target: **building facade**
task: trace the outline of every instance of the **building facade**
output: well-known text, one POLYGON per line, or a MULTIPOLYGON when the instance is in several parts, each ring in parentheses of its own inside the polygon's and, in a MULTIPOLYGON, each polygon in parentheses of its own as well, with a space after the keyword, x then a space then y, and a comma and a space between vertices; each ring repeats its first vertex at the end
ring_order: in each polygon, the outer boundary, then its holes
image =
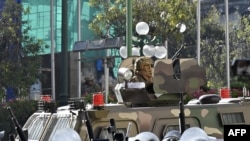
POLYGON ((89 7, 89 3, 88 0, 80 0, 66 1, 67 11, 68 12, 62 11, 63 7, 63 0, 21 0, 22 4, 25 9, 29 8, 29 15, 23 15, 23 19, 28 20, 31 28, 30 35, 42 40, 50 47, 48 48, 44 48, 44 52, 39 53, 43 56, 43 61, 42 65, 43 71, 42 79, 43 94, 51 94, 51 68, 52 67, 51 52, 55 55, 54 65, 55 73, 55 83, 56 95, 61 94, 61 82, 66 81, 68 89, 66 91, 75 97, 77 95, 79 87, 78 82, 79 77, 91 76, 94 77, 96 76, 95 61, 99 58, 103 57, 105 53, 101 52, 80 52, 80 60, 77 52, 73 52, 72 50, 75 42, 79 40, 87 40, 95 38, 93 33, 88 29, 88 24, 92 17, 97 11, 94 9, 89 7), (67 14, 67 33, 66 37, 67 41, 66 50, 68 51, 67 59, 68 61, 66 65, 62 60, 64 56, 62 54, 63 41, 62 40, 63 33, 62 26, 62 20, 65 16, 67 14), (64 64, 67 67, 69 75, 66 80, 62 80, 62 71, 64 68, 64 64), (78 72, 79 68, 79 60, 81 63, 81 68, 82 72, 80 75, 78 72), (53 52, 51 48, 54 44, 53 52), (79 10, 78 8, 82 8, 79 10))

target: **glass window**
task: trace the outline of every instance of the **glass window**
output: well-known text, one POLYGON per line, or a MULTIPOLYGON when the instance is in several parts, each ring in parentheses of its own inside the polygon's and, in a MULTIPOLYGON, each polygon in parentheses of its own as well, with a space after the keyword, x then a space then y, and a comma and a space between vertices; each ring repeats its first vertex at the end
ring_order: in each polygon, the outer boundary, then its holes
POLYGON ((245 122, 245 121, 244 117, 243 112, 235 112, 233 113, 222 113, 220 114, 222 122, 223 125, 236 124, 244 124, 245 122))

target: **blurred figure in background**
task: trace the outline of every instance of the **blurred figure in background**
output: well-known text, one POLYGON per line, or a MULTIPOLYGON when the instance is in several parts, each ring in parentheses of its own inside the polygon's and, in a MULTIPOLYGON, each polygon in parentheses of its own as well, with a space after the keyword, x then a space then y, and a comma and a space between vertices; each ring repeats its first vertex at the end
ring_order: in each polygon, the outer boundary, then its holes
POLYGON ((102 90, 100 86, 95 82, 94 83, 94 79, 92 78, 86 77, 85 80, 85 82, 82 88, 82 96, 84 96, 88 94, 92 94, 97 92, 101 92, 102 90))

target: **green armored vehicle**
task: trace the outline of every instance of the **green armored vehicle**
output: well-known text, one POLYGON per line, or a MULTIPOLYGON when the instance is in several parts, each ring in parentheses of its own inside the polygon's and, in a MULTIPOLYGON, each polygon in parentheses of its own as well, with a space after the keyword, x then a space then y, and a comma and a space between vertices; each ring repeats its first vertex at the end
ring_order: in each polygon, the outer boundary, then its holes
MULTIPOLYGON (((250 97, 228 98, 222 98, 217 94, 202 95, 199 99, 193 100, 184 105, 183 102, 183 96, 187 93, 193 92, 206 82, 205 77, 205 69, 199 66, 195 59, 186 58, 182 59, 159 59, 155 60, 145 57, 131 57, 126 59, 121 63, 118 78, 119 82, 115 88, 116 95, 118 100, 118 104, 104 104, 99 101, 93 105, 85 103, 84 98, 71 99, 68 106, 58 107, 54 110, 52 102, 47 102, 41 101, 41 108, 30 117, 22 128, 24 132, 23 137, 30 141, 51 141, 62 140, 67 141, 67 137, 69 140, 92 141, 90 140, 117 141, 142 141, 155 140, 170 141, 170 139, 183 141, 190 137, 181 138, 189 129, 198 128, 201 130, 192 130, 199 136, 198 132, 204 132, 207 136, 205 140, 223 140, 224 136, 224 125, 245 125, 250 124, 250 115, 248 111, 250 106, 250 97), (177 131, 177 135, 169 137, 168 135, 173 131, 177 131), (145 139, 148 135, 150 139, 145 139), (144 139, 139 136, 140 134, 144 139)), ((15 140, 24 141, 19 136, 15 140)))

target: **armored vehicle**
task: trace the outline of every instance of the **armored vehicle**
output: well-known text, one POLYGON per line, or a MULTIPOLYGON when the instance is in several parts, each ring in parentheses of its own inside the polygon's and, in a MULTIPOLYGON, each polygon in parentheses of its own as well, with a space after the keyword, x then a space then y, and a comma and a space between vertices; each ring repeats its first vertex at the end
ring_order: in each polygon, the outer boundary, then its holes
MULTIPOLYGON (((196 60, 188 58, 178 59, 155 59, 144 57, 129 57, 122 62, 120 66, 118 77, 119 82, 115 88, 116 95, 118 100, 118 104, 104 104, 100 93, 96 93, 100 96, 95 102, 96 94, 93 95, 93 103, 88 104, 81 98, 70 99, 69 105, 56 108, 53 107, 53 101, 40 101, 39 110, 32 115, 30 117, 22 128, 23 134, 18 134, 15 140, 43 141, 68 140, 66 139, 86 141, 95 140, 111 141, 115 140, 123 141, 127 140, 132 141, 136 140, 147 141, 146 137, 149 136, 153 140, 167 140, 169 134, 173 131, 180 135, 172 136, 176 140, 185 141, 180 138, 190 129, 195 128, 193 132, 200 133, 195 131, 197 127, 207 135, 208 140, 223 140, 224 134, 224 125, 235 125, 250 124, 250 117, 248 112, 250 105, 250 99, 247 94, 243 97, 233 98, 223 98, 218 94, 208 94, 200 97, 185 104, 183 102, 183 96, 187 93, 193 92, 206 83, 205 74, 205 69, 197 64, 196 60), (142 68, 153 77, 134 78, 146 73, 139 72, 142 68), (141 135, 144 139, 140 139, 141 135)), ((189 137, 185 137, 187 141, 189 137)))

